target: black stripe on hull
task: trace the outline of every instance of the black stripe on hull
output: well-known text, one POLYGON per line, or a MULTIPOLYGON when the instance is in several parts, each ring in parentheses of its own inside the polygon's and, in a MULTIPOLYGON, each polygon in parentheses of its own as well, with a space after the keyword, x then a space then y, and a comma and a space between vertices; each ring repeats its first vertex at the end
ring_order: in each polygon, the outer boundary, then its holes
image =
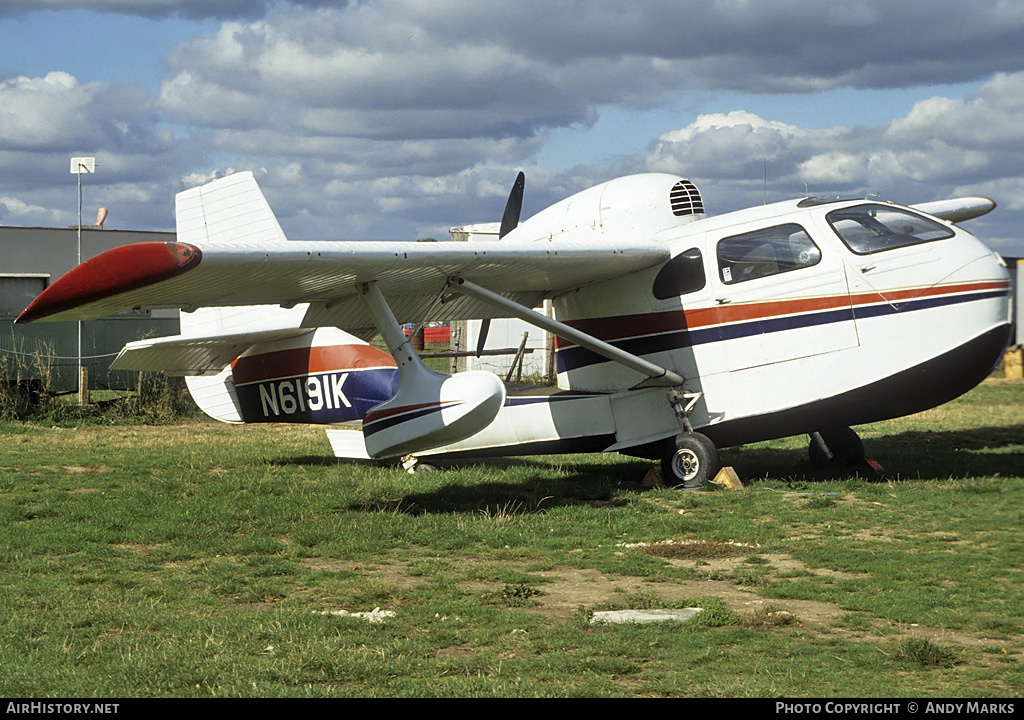
POLYGON ((989 375, 1009 340, 1010 325, 1002 325, 940 356, 866 386, 832 397, 779 412, 724 422, 698 429, 720 447, 726 447, 808 433, 827 427, 856 425, 905 416, 941 405, 969 391, 989 375))

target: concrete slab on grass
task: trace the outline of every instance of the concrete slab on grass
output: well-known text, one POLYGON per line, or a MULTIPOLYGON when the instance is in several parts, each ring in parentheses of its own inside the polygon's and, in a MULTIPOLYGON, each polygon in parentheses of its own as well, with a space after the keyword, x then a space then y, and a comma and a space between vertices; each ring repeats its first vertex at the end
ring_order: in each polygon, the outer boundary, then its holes
POLYGON ((681 609, 662 609, 606 611, 594 612, 590 620, 591 624, 604 623, 646 623, 670 621, 685 622, 701 612, 702 608, 685 608, 681 609))

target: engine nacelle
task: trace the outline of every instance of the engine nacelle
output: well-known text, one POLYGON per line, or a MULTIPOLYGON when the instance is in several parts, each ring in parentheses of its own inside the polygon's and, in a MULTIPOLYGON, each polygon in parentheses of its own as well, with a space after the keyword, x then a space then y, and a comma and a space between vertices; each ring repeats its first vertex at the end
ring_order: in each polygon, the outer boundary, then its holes
POLYGON ((549 207, 522 223, 504 238, 510 241, 571 240, 578 236, 582 239, 592 239, 597 235, 621 242, 624 237, 647 238, 661 231, 694 221, 704 215, 702 199, 694 183, 677 176, 659 173, 646 173, 618 178, 575 194, 549 207))

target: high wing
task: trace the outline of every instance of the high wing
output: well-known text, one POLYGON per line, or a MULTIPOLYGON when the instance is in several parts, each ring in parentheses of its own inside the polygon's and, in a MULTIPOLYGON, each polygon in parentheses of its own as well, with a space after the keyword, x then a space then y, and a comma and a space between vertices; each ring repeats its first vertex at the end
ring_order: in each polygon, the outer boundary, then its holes
POLYGON ((287 241, 251 173, 241 173, 180 194, 177 199, 178 241, 174 243, 148 242, 114 248, 78 266, 45 290, 21 315, 17 321, 93 319, 131 309, 216 307, 248 305, 309 306, 302 326, 370 327, 374 324, 360 296, 363 283, 376 282, 399 322, 499 316, 501 311, 463 295, 444 293, 451 277, 480 284, 530 308, 547 296, 648 267, 668 259, 668 248, 654 241, 589 242, 549 240, 490 243, 314 242, 287 241), (424 318, 425 307, 434 306, 430 317, 424 318))

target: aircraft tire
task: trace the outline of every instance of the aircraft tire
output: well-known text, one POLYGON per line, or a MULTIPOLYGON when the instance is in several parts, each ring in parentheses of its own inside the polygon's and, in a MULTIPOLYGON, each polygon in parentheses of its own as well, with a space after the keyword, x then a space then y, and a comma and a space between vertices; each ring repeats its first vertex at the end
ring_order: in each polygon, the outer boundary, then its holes
POLYGON ((829 428, 818 431, 833 457, 829 459, 823 450, 813 438, 809 444, 808 453, 813 467, 824 469, 846 468, 853 467, 865 462, 865 456, 863 443, 855 431, 848 427, 842 426, 829 428))
POLYGON ((708 437, 700 433, 688 433, 684 432, 665 442, 665 449, 661 459, 662 479, 664 484, 681 489, 694 489, 702 486, 716 475, 721 466, 717 448, 708 437))

